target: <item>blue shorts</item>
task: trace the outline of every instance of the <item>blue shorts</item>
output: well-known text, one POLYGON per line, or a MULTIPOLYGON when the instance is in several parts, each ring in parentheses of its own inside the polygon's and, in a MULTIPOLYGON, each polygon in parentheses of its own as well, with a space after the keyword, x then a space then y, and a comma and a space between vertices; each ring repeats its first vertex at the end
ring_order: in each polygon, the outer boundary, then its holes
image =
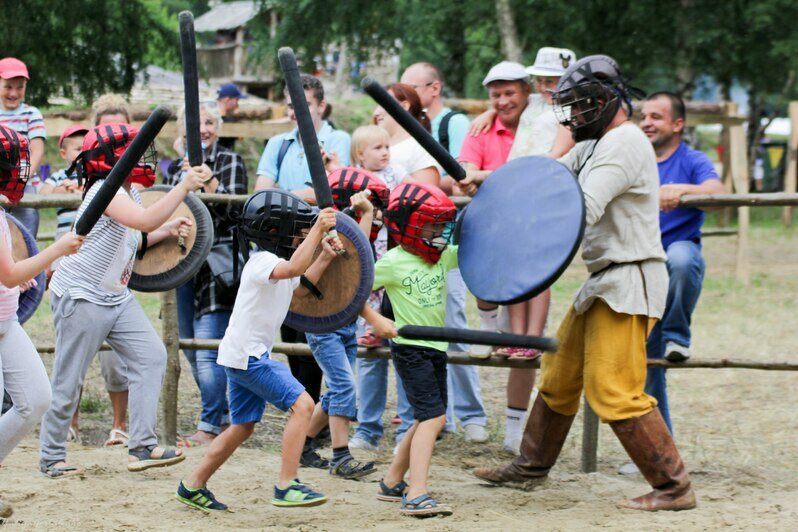
POLYGON ((232 424, 243 424, 253 422, 260 422, 267 402, 281 410, 286 411, 291 408, 305 389, 292 375, 287 365, 273 360, 266 353, 260 359, 251 356, 248 361, 248 369, 242 370, 225 367, 228 381, 230 415, 232 424))

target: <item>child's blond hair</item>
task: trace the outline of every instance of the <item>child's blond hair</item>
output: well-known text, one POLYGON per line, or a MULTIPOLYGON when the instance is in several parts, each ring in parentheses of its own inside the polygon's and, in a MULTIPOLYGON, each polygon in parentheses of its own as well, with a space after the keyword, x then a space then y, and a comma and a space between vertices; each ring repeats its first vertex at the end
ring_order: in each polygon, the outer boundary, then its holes
POLYGON ((353 165, 361 165, 360 161, 358 157, 358 152, 363 150, 369 144, 383 139, 387 144, 390 140, 390 136, 384 128, 376 125, 359 126, 352 134, 351 149, 351 160, 353 165))
POLYGON ((98 125, 101 118, 105 115, 111 115, 120 114, 126 116, 126 122, 130 122, 131 118, 128 104, 124 97, 120 95, 111 93, 106 93, 97 98, 92 105, 93 111, 92 121, 94 125, 98 125))

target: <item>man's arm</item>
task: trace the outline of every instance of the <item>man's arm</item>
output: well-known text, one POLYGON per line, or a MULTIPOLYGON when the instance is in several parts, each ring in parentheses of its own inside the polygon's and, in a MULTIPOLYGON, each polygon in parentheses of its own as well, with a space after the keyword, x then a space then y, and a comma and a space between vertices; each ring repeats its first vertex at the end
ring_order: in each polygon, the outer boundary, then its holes
POLYGON ((268 188, 276 188, 279 175, 278 176, 277 160, 280 146, 282 142, 283 135, 279 135, 270 139, 265 148, 257 166, 256 175, 256 181, 254 190, 256 191, 268 188))
POLYGON ((711 178, 698 185, 688 184, 668 184, 660 186, 660 209, 664 212, 668 212, 678 207, 682 196, 685 195, 704 195, 723 194, 727 191, 720 180, 721 179, 711 178))
POLYGON ((475 195, 478 188, 491 172, 487 170, 480 170, 474 163, 461 161, 461 164, 466 171, 466 178, 454 184, 455 190, 459 190, 463 195, 471 196, 475 195))

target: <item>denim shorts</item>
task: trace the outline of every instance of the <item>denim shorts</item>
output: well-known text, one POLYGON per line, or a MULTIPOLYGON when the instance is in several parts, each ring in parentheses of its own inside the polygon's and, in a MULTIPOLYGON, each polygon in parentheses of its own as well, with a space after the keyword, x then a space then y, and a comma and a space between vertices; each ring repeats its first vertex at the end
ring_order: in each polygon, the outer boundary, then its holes
POLYGON ((445 415, 447 406, 447 356, 445 352, 433 349, 418 346, 393 344, 391 348, 392 357, 396 370, 402 381, 408 400, 414 411, 414 420, 423 421, 445 415))
POLYGON ((248 366, 246 370, 225 367, 228 380, 230 415, 232 424, 241 424, 260 421, 263 415, 267 401, 281 410, 286 411, 291 408, 305 389, 291 374, 288 366, 271 359, 267 353, 260 358, 250 357, 248 361, 248 366))

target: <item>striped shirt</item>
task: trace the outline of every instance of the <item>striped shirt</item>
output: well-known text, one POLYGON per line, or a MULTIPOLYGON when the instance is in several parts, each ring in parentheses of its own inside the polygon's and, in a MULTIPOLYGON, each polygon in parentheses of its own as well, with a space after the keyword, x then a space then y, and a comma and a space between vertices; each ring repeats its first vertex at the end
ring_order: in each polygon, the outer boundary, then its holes
POLYGON ((30 140, 36 138, 46 139, 45 127, 41 112, 35 107, 23 103, 13 110, 8 110, 0 108, 0 125, 14 130, 26 136, 30 140))
MULTIPOLYGON (((0 283, 0 321, 5 321, 16 317, 20 292, 19 287, 8 288, 0 283)), ((12 242, 5 211, 0 207, 0 237, 5 241, 8 252, 12 251, 12 242)))
MULTIPOLYGON (((77 210, 68 208, 59 208, 57 211, 57 229, 61 232, 70 228, 75 220, 77 210)), ((48 184, 55 188, 62 185, 65 180, 69 179, 74 180, 78 179, 77 175, 68 176, 65 169, 62 169, 50 175, 44 182, 44 184, 48 184)))
MULTIPOLYGON (((248 194, 248 179, 243 160, 239 155, 216 142, 210 150, 205 162, 212 170, 214 176, 219 182, 215 193, 237 195, 248 194)), ((217 284, 206 261, 201 267, 194 279, 195 318, 207 313, 222 310, 232 310, 236 294, 234 290, 227 290, 217 284)), ((206 204, 212 219, 214 230, 214 245, 222 243, 232 244, 232 229, 234 225, 234 217, 241 212, 241 206, 214 204, 206 204)), ((167 185, 175 186, 183 179, 182 159, 177 159, 170 164, 163 182, 167 185)))
MULTIPOLYGON (((99 305, 117 305, 127 300, 132 295, 127 285, 131 275, 136 253, 141 236, 139 231, 128 228, 110 217, 103 214, 89 233, 78 253, 64 257, 61 261, 51 280, 50 289, 55 295, 61 297, 67 292, 72 299, 83 299, 99 305)), ((78 210, 76 219, 80 218, 88 205, 99 190, 104 180, 98 180, 88 192, 78 210)), ((131 188, 129 195, 136 203, 141 204, 140 196, 135 188, 131 188)), ((129 194, 124 188, 119 188, 117 195, 129 194)))

